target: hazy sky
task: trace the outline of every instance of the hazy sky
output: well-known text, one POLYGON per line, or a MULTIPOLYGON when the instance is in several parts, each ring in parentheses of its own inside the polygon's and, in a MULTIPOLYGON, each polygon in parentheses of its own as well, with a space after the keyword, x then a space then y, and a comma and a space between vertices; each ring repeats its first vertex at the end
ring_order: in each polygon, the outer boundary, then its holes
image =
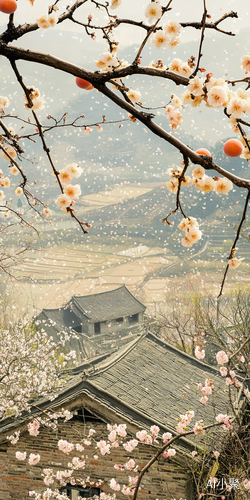
MULTIPOLYGON (((225 21, 220 25, 225 29, 237 31, 244 27, 249 26, 249 0, 211 0, 207 0, 207 8, 214 21, 226 12, 233 10, 237 11, 239 19, 230 19, 225 21)), ((197 21, 201 20, 203 5, 203 0, 173 0, 171 7, 172 11, 165 15, 165 19, 175 19, 179 21, 197 21)), ((17 24, 25 22, 35 22, 36 17, 45 13, 48 5, 52 5, 52 0, 49 2, 42 0, 35 0, 33 7, 28 3, 28 0, 18 0, 18 8, 15 15, 15 20, 17 24)), ((123 0, 122 5, 119 9, 112 11, 120 17, 129 17, 138 20, 142 20, 146 21, 144 14, 145 8, 149 2, 144 0, 123 0)), ((94 5, 87 1, 87 5, 82 6, 78 11, 76 17, 82 21, 86 19, 86 14, 93 13, 96 21, 104 19, 104 14, 94 7, 94 5)), ((120 36, 120 42, 125 45, 135 43, 135 36, 133 28, 127 27, 120 36)), ((182 34, 182 41, 186 41, 196 39, 199 34, 198 30, 186 29, 182 34)), ((54 28, 63 31, 61 30, 83 31, 81 27, 69 22, 66 22, 54 28)), ((61 0, 58 5, 60 7, 59 14, 63 11, 66 6, 74 4, 73 0, 65 1, 61 0)), ((8 17, 4 14, 0 14, 0 25, 7 21, 8 17)), ((167 5, 167 0, 160 2, 163 6, 167 5)))

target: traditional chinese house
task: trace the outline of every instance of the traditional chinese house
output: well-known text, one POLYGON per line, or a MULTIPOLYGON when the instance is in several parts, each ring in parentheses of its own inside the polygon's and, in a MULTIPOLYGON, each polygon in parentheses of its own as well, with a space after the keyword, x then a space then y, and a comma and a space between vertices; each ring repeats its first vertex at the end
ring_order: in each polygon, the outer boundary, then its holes
MULTIPOLYGON (((42 468, 65 469, 70 458, 58 450, 57 443, 60 438, 72 442, 79 442, 80 438, 87 435, 90 428, 96 431, 96 440, 107 439, 107 423, 126 423, 129 435, 134 437, 137 430, 148 429, 154 424, 160 426, 160 433, 171 432, 174 436, 178 417, 191 408, 195 413, 194 422, 203 418, 206 425, 213 423, 217 414, 229 412, 228 397, 224 380, 217 369, 171 346, 150 333, 145 333, 113 353, 105 354, 79 366, 73 370, 69 380, 54 401, 47 399, 40 400, 35 404, 42 410, 67 409, 75 413, 73 419, 61 424, 57 432, 47 427, 41 427, 38 437, 30 436, 27 430, 27 422, 39 415, 39 411, 34 407, 31 414, 24 414, 20 417, 3 419, 0 423, 0 468, 1 472, 0 493, 0 500, 28 500, 29 491, 35 490, 39 492, 44 488, 40 473, 42 468), (204 383, 207 378, 212 379, 215 387, 216 397, 210 396, 205 406, 200 403, 200 395, 197 386, 199 382, 204 383), (16 461, 15 454, 17 450, 41 454, 41 460, 36 466, 30 466, 27 461, 16 461), (17 445, 12 445, 5 438, 18 430, 22 431, 17 445)), ((186 466, 197 443, 197 435, 178 439, 175 444, 177 452, 175 457, 164 459, 162 455, 144 478, 138 500, 172 499, 181 500, 193 500, 192 480, 186 466)), ((89 498, 101 491, 110 492, 109 482, 114 476, 120 484, 126 484, 124 472, 114 469, 114 464, 124 464, 129 457, 134 458, 141 468, 149 461, 155 451, 152 446, 140 444, 131 455, 123 447, 115 448, 109 455, 103 456, 94 448, 86 446, 84 451, 91 459, 87 461, 86 470, 78 472, 79 477, 89 476, 94 483, 83 488, 77 483, 73 485, 68 484, 64 489, 72 500, 79 496, 89 498), (102 488, 98 483, 98 479, 105 480, 102 488)), ((117 500, 122 500, 125 496, 120 492, 116 492, 117 500)), ((239 409, 241 405, 241 391, 237 395, 239 409)), ((218 427, 214 435, 218 450, 218 427)), ((199 447, 203 447, 202 441, 198 441, 199 447)))
POLYGON ((73 296, 66 306, 58 309, 43 309, 35 321, 38 328, 46 324, 46 332, 52 336, 58 342, 58 335, 62 332, 70 333, 70 340, 67 344, 68 350, 75 349, 79 361, 98 355, 118 347, 130 341, 141 333, 143 329, 143 317, 146 307, 132 295, 130 291, 124 285, 119 288, 101 293, 84 296, 73 296))

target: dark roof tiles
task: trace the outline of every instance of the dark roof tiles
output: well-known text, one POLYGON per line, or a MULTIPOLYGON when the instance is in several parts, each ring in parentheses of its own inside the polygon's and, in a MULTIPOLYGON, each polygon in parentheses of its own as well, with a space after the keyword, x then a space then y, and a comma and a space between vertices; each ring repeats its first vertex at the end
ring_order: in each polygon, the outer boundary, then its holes
POLYGON ((71 301, 75 312, 77 309, 89 318, 90 322, 97 322, 108 321, 116 318, 134 315, 145 311, 146 307, 131 294, 127 288, 123 285, 117 289, 97 294, 94 294, 86 296, 74 296, 71 301))

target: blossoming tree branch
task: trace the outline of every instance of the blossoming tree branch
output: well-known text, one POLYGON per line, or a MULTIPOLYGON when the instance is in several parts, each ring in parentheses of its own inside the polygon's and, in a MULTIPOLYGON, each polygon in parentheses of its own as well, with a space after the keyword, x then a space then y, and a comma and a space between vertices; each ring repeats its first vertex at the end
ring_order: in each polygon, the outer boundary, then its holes
MULTIPOLYGON (((229 251, 228 261, 221 287, 221 296, 228 268, 237 268, 241 261, 236 255, 236 244, 239 238, 242 225, 245 219, 248 205, 250 184, 249 180, 239 177, 216 164, 208 150, 201 149, 194 151, 183 142, 154 121, 154 115, 151 110, 145 111, 143 105, 144 98, 138 90, 131 88, 126 78, 133 75, 143 75, 157 79, 168 79, 177 84, 177 93, 169 96, 169 103, 165 107, 170 129, 177 130, 183 119, 182 111, 189 106, 205 106, 217 109, 227 116, 229 125, 237 135, 237 139, 228 140, 224 148, 225 154, 231 157, 240 156, 249 162, 250 157, 250 148, 244 128, 250 125, 245 117, 250 113, 249 77, 245 76, 250 72, 250 56, 242 53, 239 63, 239 80, 226 80, 205 70, 202 66, 202 51, 206 30, 216 30, 228 36, 234 36, 233 32, 223 30, 223 21, 228 18, 237 18, 237 12, 226 13, 219 19, 212 21, 207 9, 206 0, 203 0, 203 14, 201 20, 185 23, 171 20, 171 7, 175 0, 170 0, 164 5, 157 1, 150 2, 141 14, 141 22, 135 21, 131 18, 121 19, 118 15, 122 0, 112 0, 108 2, 102 2, 91 0, 76 0, 59 15, 60 0, 56 1, 31 24, 15 25, 15 16, 18 11, 20 2, 13 0, 0 0, 0 11, 6 15, 7 28, 0 36, 0 54, 8 60, 24 94, 24 107, 32 112, 33 120, 28 120, 39 136, 48 161, 57 180, 59 193, 54 202, 78 223, 85 234, 90 224, 77 218, 77 201, 81 193, 81 186, 73 181, 81 176, 82 170, 76 163, 65 165, 59 170, 55 164, 46 135, 53 127, 44 126, 38 114, 44 108, 45 98, 42 94, 42 89, 38 89, 21 74, 17 64, 21 60, 41 64, 76 76, 76 85, 88 92, 96 89, 128 113, 128 119, 141 122, 157 136, 168 142, 183 155, 183 161, 179 168, 169 169, 170 179, 167 183, 167 188, 176 195, 176 206, 162 221, 171 225, 170 217, 178 211, 184 217, 178 228, 185 233, 181 244, 189 248, 202 237, 197 220, 184 211, 181 202, 181 191, 188 185, 193 184, 194 188, 206 192, 215 191, 218 195, 230 193, 234 185, 246 190, 245 205, 234 243, 229 251), (96 67, 89 70, 60 59, 56 56, 18 47, 16 42, 27 34, 36 31, 50 29, 66 20, 81 26, 87 35, 94 40, 97 32, 101 32, 107 44, 107 49, 94 63, 96 67), (183 26, 199 30, 200 34, 200 41, 196 57, 192 56, 185 62, 176 57, 166 67, 160 58, 156 61, 147 61, 147 66, 140 64, 146 44, 153 44, 160 52, 162 47, 168 47, 170 51, 178 46, 183 26), (120 26, 129 24, 144 33, 143 40, 133 60, 125 61, 120 58, 116 33, 120 26), (94 14, 90 13, 85 20, 81 14, 81 8, 84 4, 103 13, 103 23, 96 23, 94 14), (199 166, 192 169, 191 163, 199 166), (216 173, 208 175, 210 170, 216 173)), ((9 98, 5 96, 0 96, 1 115, 0 120, 0 154, 7 161, 5 172, 1 172, 1 210, 6 218, 12 210, 11 203, 7 198, 6 190, 12 182, 13 175, 18 175, 20 180, 15 191, 16 196, 25 196, 29 205, 44 217, 49 214, 49 208, 40 202, 28 189, 29 182, 18 159, 24 151, 20 144, 21 139, 31 140, 31 136, 18 135, 5 125, 6 111, 10 103, 9 98)), ((90 133, 90 124, 82 124, 85 133, 90 133)), ((28 0, 31 9, 36 0, 28 0)), ((95 124, 99 131, 103 130, 101 124, 95 124)), ((56 121, 54 128, 58 127, 60 123, 56 121)), ((65 116, 63 125, 68 125, 65 116)))

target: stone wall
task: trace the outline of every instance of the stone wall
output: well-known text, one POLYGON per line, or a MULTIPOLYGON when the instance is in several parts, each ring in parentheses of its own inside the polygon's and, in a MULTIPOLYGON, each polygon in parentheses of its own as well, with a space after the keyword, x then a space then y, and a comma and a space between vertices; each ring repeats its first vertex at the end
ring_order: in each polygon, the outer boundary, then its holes
MULTIPOLYGON (((40 471, 44 468, 53 468, 57 470, 65 470, 71 457, 58 451, 57 443, 60 438, 72 442, 80 442, 80 438, 91 428, 96 430, 96 440, 107 439, 107 428, 105 423, 91 421, 86 423, 80 420, 71 420, 60 425, 58 432, 48 428, 42 428, 37 437, 30 436, 27 431, 22 432, 18 443, 14 445, 4 442, 0 443, 0 500, 26 500, 30 499, 28 492, 34 490, 41 492, 44 487, 40 471), (28 460, 20 461, 15 458, 16 451, 27 451, 27 455, 39 452, 42 460, 35 466, 28 466, 28 460)), ((151 468, 148 474, 144 477, 141 490, 138 496, 138 500, 175 500, 192 500, 191 484, 186 472, 179 467, 178 463, 174 464, 172 460, 161 457, 151 468)), ((136 475, 130 472, 128 474, 114 469, 116 463, 123 464, 127 461, 129 456, 135 459, 140 468, 144 466, 153 455, 154 451, 152 447, 140 445, 133 453, 126 452, 123 447, 112 450, 110 454, 103 457, 94 447, 85 446, 85 451, 81 453, 90 457, 98 454, 98 459, 90 458, 87 462, 86 470, 75 473, 82 477, 90 476, 93 481, 100 479, 104 480, 103 490, 107 493, 111 491, 108 484, 112 477, 122 484, 128 484, 125 476, 136 475)), ((117 491, 117 500, 124 500, 124 495, 117 491)), ((82 456, 77 451, 74 456, 82 456)))

